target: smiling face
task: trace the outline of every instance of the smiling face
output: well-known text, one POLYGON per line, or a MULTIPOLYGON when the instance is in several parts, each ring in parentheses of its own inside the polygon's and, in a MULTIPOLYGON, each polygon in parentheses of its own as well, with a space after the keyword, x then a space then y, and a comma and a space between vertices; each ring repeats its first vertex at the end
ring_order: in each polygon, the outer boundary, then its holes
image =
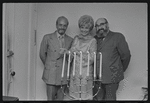
POLYGON ((56 26, 57 30, 60 35, 62 35, 66 32, 68 25, 68 20, 64 18, 59 18, 57 21, 56 26))
POLYGON ((84 25, 80 27, 80 33, 84 36, 88 35, 90 33, 90 29, 88 25, 84 25))
POLYGON ((97 20, 95 24, 96 34, 99 36, 105 36, 102 34, 104 34, 105 32, 106 34, 109 29, 107 20, 103 18, 101 18, 97 20))
POLYGON ((88 15, 84 15, 82 16, 81 16, 78 22, 78 24, 80 31, 81 35, 85 36, 89 34, 90 32, 91 31, 92 31, 94 25, 94 21, 92 17, 88 15))

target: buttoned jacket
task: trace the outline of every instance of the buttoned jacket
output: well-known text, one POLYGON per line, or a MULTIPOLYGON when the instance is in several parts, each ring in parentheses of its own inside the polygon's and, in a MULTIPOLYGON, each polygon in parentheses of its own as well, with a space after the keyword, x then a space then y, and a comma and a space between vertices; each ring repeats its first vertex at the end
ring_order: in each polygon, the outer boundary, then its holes
MULTIPOLYGON (((44 69, 42 78, 44 82, 46 82, 48 84, 57 85, 61 85, 61 80, 63 81, 62 84, 66 84, 67 82, 67 61, 66 59, 64 73, 64 78, 62 79, 61 77, 63 61, 63 55, 62 55, 58 52, 60 52, 60 46, 59 41, 57 37, 56 31, 53 33, 44 35, 43 39, 41 43, 40 50, 40 57, 44 64, 44 69)), ((70 49, 73 39, 67 35, 64 35, 65 48, 68 50, 70 49)))

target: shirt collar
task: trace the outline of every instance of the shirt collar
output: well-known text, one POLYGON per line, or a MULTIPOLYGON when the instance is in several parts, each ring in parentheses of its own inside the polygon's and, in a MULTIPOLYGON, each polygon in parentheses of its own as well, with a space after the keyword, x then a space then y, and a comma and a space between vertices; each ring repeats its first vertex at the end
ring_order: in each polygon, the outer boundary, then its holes
POLYGON ((106 37, 108 35, 109 31, 109 29, 106 34, 106 36, 100 37, 96 36, 98 35, 93 36, 97 39, 101 39, 102 37, 102 39, 106 37))
POLYGON ((58 34, 60 33, 56 32, 57 36, 58 39, 60 36, 64 37, 65 34, 62 35, 58 34))

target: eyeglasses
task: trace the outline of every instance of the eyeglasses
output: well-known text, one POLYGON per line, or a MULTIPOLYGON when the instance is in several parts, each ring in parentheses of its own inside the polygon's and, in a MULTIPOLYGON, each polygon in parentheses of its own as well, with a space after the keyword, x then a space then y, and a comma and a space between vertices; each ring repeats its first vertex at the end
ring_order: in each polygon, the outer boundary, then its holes
POLYGON ((102 23, 99 25, 96 24, 95 27, 99 27, 104 25, 108 23, 106 22, 104 23, 102 23))

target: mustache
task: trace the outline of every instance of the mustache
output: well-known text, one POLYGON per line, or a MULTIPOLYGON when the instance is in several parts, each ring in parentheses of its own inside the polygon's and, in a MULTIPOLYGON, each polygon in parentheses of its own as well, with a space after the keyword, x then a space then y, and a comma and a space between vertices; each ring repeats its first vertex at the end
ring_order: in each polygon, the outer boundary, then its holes
POLYGON ((102 29, 104 32, 104 28, 99 29, 97 32, 100 32, 102 29))
POLYGON ((58 29, 61 30, 66 30, 64 29, 58 29))
POLYGON ((105 31, 103 28, 100 29, 95 32, 98 33, 102 30, 105 31))

